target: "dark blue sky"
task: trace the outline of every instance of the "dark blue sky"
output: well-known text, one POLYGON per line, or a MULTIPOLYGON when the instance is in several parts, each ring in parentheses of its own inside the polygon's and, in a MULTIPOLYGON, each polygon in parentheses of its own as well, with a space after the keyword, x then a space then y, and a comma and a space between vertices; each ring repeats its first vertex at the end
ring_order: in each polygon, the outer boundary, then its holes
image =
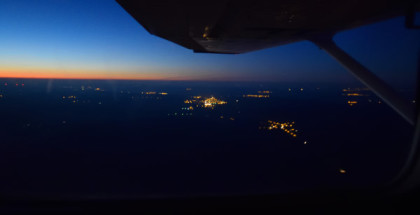
MULTIPOLYGON (((63 0, 33 1, 1 0, 0 5, 0 77, 113 78, 155 79, 164 80, 209 80, 252 81, 301 82, 313 81, 328 82, 355 80, 342 67, 320 49, 308 42, 301 42, 240 55, 195 54, 190 50, 149 34, 113 0, 88 1, 63 0)), ((400 17, 395 19, 347 31, 336 35, 335 40, 343 48, 381 77, 399 84, 408 82, 413 84, 416 68, 416 60, 420 45, 420 30, 408 30, 404 28, 404 19, 400 17)))

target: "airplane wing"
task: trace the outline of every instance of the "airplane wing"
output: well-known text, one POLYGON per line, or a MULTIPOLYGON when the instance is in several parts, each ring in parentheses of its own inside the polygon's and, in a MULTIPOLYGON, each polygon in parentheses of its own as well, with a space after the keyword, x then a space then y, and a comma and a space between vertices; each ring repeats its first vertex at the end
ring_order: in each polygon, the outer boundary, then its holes
POLYGON ((308 39, 315 35, 322 33, 328 33, 332 34, 344 30, 406 14, 411 11, 419 11, 419 0, 257 0, 215 0, 211 1, 181 0, 172 1, 168 0, 139 1, 133 0, 117 0, 118 3, 148 31, 152 34, 176 43, 195 52, 218 53, 243 53, 308 39))

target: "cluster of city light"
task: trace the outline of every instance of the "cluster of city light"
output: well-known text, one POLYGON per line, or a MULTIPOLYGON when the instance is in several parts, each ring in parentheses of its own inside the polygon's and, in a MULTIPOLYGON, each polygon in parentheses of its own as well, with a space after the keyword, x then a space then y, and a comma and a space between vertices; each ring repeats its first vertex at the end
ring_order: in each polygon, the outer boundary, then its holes
MULTIPOLYGON (((347 103, 349 106, 353 106, 357 104, 359 99, 353 98, 350 97, 359 97, 370 96, 367 94, 363 94, 360 92, 365 92, 370 90, 367 88, 345 88, 347 89, 342 89, 343 93, 342 95, 346 97, 349 97, 349 99, 347 102, 347 103)), ((368 99, 369 102, 371 102, 371 99, 368 99)))
POLYGON ((246 94, 248 95, 243 95, 243 97, 254 98, 268 98, 271 96, 269 95, 254 94, 246 94))
POLYGON ((141 92, 141 94, 152 95, 158 94, 156 92, 152 91, 148 92, 141 92))
POLYGON ((348 105, 352 106, 358 103, 357 101, 347 101, 348 105))
POLYGON ((168 95, 168 93, 166 92, 158 92, 152 91, 149 91, 145 92, 141 92, 141 94, 150 95, 157 95, 155 94, 164 95, 168 95))
POLYGON ((245 98, 269 98, 270 96, 269 94, 273 92, 266 90, 263 91, 258 91, 257 90, 258 94, 248 94, 242 96, 245 98))
POLYGON ((201 106, 207 108, 213 108, 217 105, 221 105, 226 104, 228 103, 225 101, 220 100, 212 96, 213 97, 208 98, 204 98, 201 96, 193 96, 192 99, 188 99, 184 100, 184 103, 187 104, 197 104, 196 106, 198 107, 198 104, 202 104, 201 106))
POLYGON ((207 108, 212 108, 216 105, 220 105, 227 104, 227 102, 225 101, 219 100, 213 97, 209 97, 211 98, 204 99, 202 102, 204 103, 204 107, 207 108))
POLYGON ((66 98, 66 96, 62 96, 62 99, 67 99, 71 100, 72 103, 74 103, 78 102, 77 97, 78 96, 72 95, 71 96, 67 96, 66 98))
POLYGON ((71 96, 67 96, 69 97, 64 96, 61 98, 66 99, 66 98, 69 99, 76 99, 77 97, 73 95, 71 96))
POLYGON ((347 93, 346 95, 350 97, 353 96, 365 96, 363 94, 357 93, 347 93))
POLYGON ((293 128, 295 122, 286 122, 282 123, 273 121, 272 120, 268 120, 268 125, 267 129, 270 130, 280 129, 284 131, 286 133, 292 136, 293 137, 297 137, 297 130, 293 128))

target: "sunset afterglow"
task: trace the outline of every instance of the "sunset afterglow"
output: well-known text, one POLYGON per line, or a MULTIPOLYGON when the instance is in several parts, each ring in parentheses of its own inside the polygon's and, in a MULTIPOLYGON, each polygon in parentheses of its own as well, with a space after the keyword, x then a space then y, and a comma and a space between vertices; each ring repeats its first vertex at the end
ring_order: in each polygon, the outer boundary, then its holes
POLYGON ((159 71, 150 71, 122 72, 95 70, 65 70, 43 69, 30 69, 2 68, 0 71, 0 76, 3 78, 22 78, 45 79, 93 79, 97 80, 104 79, 127 80, 196 80, 189 77, 176 76, 168 74, 163 73, 159 71))

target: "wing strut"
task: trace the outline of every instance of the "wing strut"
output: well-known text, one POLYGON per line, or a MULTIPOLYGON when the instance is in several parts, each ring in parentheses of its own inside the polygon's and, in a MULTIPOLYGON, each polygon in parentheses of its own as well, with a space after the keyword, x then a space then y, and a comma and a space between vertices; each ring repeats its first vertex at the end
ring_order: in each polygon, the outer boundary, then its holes
MULTIPOLYGON (((390 184, 394 186, 396 193, 406 193, 416 188, 420 187, 420 105, 416 102, 417 119, 417 123, 415 127, 413 140, 410 148, 408 156, 405 163, 403 167, 399 173, 390 184)), ((420 83, 420 51, 419 49, 417 68, 417 82, 420 83)), ((420 85, 417 83, 417 89, 416 101, 420 101, 420 85)))
POLYGON ((416 120, 414 107, 410 103, 410 102, 397 93, 394 89, 357 61, 335 44, 336 43, 332 40, 332 36, 328 35, 328 36, 315 37, 310 39, 311 43, 312 42, 325 51, 336 60, 350 72, 360 81, 376 94, 379 97, 396 111, 406 120, 412 125, 414 125, 416 120))

